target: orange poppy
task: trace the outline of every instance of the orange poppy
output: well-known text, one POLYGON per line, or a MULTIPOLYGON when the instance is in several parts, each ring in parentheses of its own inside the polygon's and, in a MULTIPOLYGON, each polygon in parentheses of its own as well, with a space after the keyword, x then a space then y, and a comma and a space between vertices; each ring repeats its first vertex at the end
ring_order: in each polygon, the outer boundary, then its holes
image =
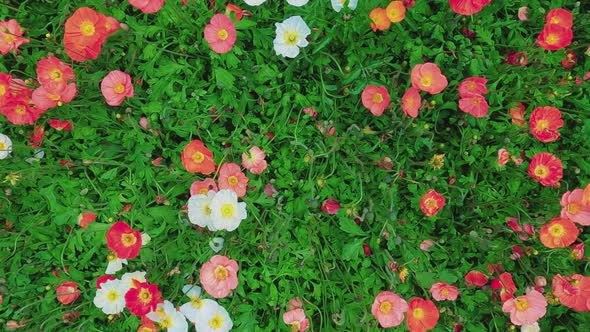
POLYGON ((439 319, 439 311, 436 306, 432 301, 419 298, 412 298, 409 302, 409 309, 407 313, 407 326, 411 332, 424 332, 433 329, 436 325, 439 319))
POLYGON ((385 10, 386 10, 386 14, 389 20, 393 23, 397 23, 402 21, 405 17, 406 12, 406 8, 403 3, 402 1, 391 1, 385 10))
POLYGON ((213 159, 213 155, 211 151, 199 140, 193 140, 185 147, 181 155, 182 164, 188 172, 193 173, 201 173, 205 175, 213 173, 216 169, 216 165, 213 159))
POLYGON ((579 233, 579 230, 571 220, 567 218, 558 217, 551 219, 551 222, 541 227, 539 233, 539 240, 548 248, 561 248, 566 247, 574 243, 579 233))
POLYGON ((372 10, 369 14, 369 19, 370 17, 371 21, 370 25, 373 31, 381 31, 386 30, 390 28, 391 22, 387 15, 387 14, 386 10, 380 7, 377 7, 372 10))

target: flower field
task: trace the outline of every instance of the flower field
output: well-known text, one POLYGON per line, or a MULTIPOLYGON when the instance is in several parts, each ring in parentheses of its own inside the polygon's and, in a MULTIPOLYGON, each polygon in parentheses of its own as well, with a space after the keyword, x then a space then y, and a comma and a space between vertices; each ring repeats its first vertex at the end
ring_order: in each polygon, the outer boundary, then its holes
POLYGON ((0 283, 0 323, 6 331, 230 331, 582 331, 590 322, 590 259, 584 250, 590 235, 590 2, 567 0, 434 0, 430 1, 276 0, 40 0, 3 2, 0 8, 0 283))

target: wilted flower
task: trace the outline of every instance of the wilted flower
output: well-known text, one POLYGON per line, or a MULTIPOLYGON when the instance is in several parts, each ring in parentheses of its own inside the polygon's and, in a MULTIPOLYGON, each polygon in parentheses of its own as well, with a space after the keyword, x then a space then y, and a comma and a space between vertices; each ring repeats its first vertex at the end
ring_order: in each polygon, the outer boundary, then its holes
POLYGON ((561 63, 563 67, 567 69, 571 69, 577 62, 577 58, 573 50, 567 50, 561 63))
POLYGON ((445 154, 437 154, 433 156, 429 162, 429 163, 435 170, 437 169, 441 169, 444 165, 444 160, 445 154))
POLYGON ((338 211, 341 207, 342 206, 338 203, 332 198, 330 198, 324 202, 321 208, 323 212, 334 215, 338 213, 338 211))
POLYGON ((56 294, 57 300, 61 303, 65 305, 74 302, 81 294, 76 283, 71 281, 67 281, 69 282, 64 282, 59 285, 56 289, 56 294))
POLYGON ((502 148, 498 150, 498 152, 497 163, 499 167, 506 165, 507 163, 510 159, 510 154, 506 149, 502 148))
POLYGON ((527 16, 528 12, 528 7, 524 6, 518 9, 518 15, 517 15, 519 20, 523 21, 527 21, 528 20, 527 16))
POLYGON ((512 119, 512 123, 517 125, 522 126, 526 123, 525 118, 525 108, 523 104, 519 102, 516 107, 517 108, 511 108, 509 111, 510 114, 512 119))
POLYGON ((434 244, 435 243, 431 240, 425 240, 421 242, 419 248, 424 251, 429 251, 429 248, 433 246, 434 244))

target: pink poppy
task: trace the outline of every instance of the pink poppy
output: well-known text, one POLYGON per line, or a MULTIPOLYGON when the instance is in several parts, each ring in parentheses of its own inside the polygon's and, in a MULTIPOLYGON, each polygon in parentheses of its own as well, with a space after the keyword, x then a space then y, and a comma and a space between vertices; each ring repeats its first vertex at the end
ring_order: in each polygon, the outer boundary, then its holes
POLYGON ((218 185, 219 189, 229 189, 235 192, 239 198, 245 196, 249 179, 241 170, 240 166, 234 163, 225 163, 220 167, 219 172, 218 185))
POLYGON ((123 72, 118 70, 114 70, 105 76, 101 83, 101 90, 104 97, 108 105, 113 106, 118 106, 124 101, 125 97, 134 97, 134 91, 131 78, 129 74, 123 72))
POLYGON ((37 109, 42 112, 54 107, 60 106, 64 103, 70 103, 77 94, 77 88, 76 83, 69 83, 63 90, 57 91, 49 91, 43 84, 34 90, 32 94, 32 101, 37 109))
POLYGON ((514 325, 533 324, 545 315, 546 312, 547 302, 544 296, 536 290, 532 290, 525 295, 515 298, 511 298, 504 302, 502 309, 503 312, 510 313, 510 320, 514 325))
POLYGON ((309 321, 306 317, 305 313, 303 309, 293 309, 283 314, 283 320, 285 324, 290 325, 290 330, 294 332, 302 332, 308 329, 309 325, 309 321))
POLYGON ((575 189, 575 190, 564 193, 561 199, 560 204, 562 206, 561 215, 562 218, 569 218, 570 220, 583 226, 590 226, 590 205, 583 204, 582 200, 584 191, 581 189, 575 189))
POLYGON ((523 21, 527 21, 528 20, 527 16, 528 12, 528 7, 524 6, 518 9, 518 15, 517 15, 519 20, 523 21))
POLYGON ((585 254, 584 247, 584 243, 583 242, 573 245, 572 250, 570 254, 573 259, 578 260, 582 260, 584 257, 584 252, 585 254))
POLYGON ((61 94, 68 84, 68 81, 74 80, 75 76, 71 67, 64 63, 56 57, 51 56, 40 60, 37 64, 36 72, 38 81, 45 89, 53 94, 61 94))
POLYGON ((247 169, 254 174, 261 174, 267 167, 267 163, 265 160, 266 155, 265 151, 256 146, 249 149, 249 153, 242 153, 242 166, 247 169))
POLYGON ((211 19, 209 24, 205 26, 204 36, 213 51, 220 54, 229 52, 234 46, 237 36, 235 27, 233 22, 227 15, 221 14, 215 14, 211 19))
POLYGON ((431 285, 430 291, 432 295, 435 300, 440 301, 446 300, 455 301, 459 295, 458 288, 455 286, 449 285, 443 282, 438 282, 431 285))
POLYGON ((201 194, 202 195, 208 195, 206 194, 210 191, 218 192, 218 188, 215 182, 212 178, 208 178, 202 181, 194 181, 190 188, 190 194, 193 195, 201 194))
POLYGON ((421 105, 421 97, 418 89, 414 87, 410 87, 404 94, 402 97, 402 111, 407 115, 413 118, 417 118, 421 105))
POLYGON ((483 8, 491 2, 491 0, 449 0, 450 7, 455 13, 466 16, 475 14, 482 10, 483 8))
POLYGON ((510 159, 510 153, 505 149, 503 148, 498 150, 498 154, 497 163, 499 167, 506 165, 507 163, 510 159))
POLYGON ((8 54, 13 49, 16 56, 19 48, 22 44, 29 43, 29 39, 22 37, 23 33, 22 29, 18 22, 14 19, 11 19, 7 21, 0 21, 0 53, 4 55, 8 54))
POLYGON ((428 239, 421 242, 419 246, 421 250, 425 251, 429 251, 429 248, 433 246, 434 244, 434 242, 433 241, 428 239))
POLYGON ((413 67, 411 71, 411 82, 413 87, 429 93, 433 95, 441 92, 447 87, 448 83, 447 78, 441 73, 440 69, 436 64, 432 63, 427 63, 423 64, 418 64, 413 67))
POLYGON ((459 107, 463 112, 468 113, 477 118, 481 118, 486 116, 489 108, 488 104, 484 97, 480 95, 470 95, 472 96, 461 98, 459 101, 459 107))
POLYGON ((561 276, 560 274, 556 274, 552 281, 552 287, 553 293, 558 299, 561 304, 569 308, 579 311, 585 312, 590 311, 590 277, 577 274, 574 274, 570 276, 561 276))
POLYGON ((372 305, 371 312, 376 319, 378 320, 380 325, 384 328, 395 327, 400 325, 404 319, 404 313, 408 311, 409 307, 406 301, 397 294, 389 291, 383 291, 377 295, 372 305))
POLYGON ((227 296, 231 290, 237 288, 238 282, 238 278, 237 274, 238 270, 238 265, 236 261, 224 256, 216 255, 203 265, 200 271, 200 282, 207 293, 213 297, 218 298, 223 298, 227 296))
POLYGON ((468 97, 474 95, 478 95, 487 94, 488 90, 486 86, 487 79, 483 77, 469 77, 460 83, 458 88, 460 97, 468 97))
POLYGON ((163 5, 165 1, 166 0, 128 0, 130 4, 138 9, 143 12, 149 14, 155 13, 159 11, 163 5))
POLYGON ((71 281, 67 281, 69 282, 64 282, 59 285, 56 289, 56 294, 57 300, 61 303, 65 305, 74 302, 81 294, 76 283, 71 281))
POLYGON ((363 106, 370 110, 371 113, 376 116, 381 116, 386 108, 389 106, 390 101, 390 97, 387 88, 384 86, 367 85, 364 89, 361 95, 361 98, 363 106))

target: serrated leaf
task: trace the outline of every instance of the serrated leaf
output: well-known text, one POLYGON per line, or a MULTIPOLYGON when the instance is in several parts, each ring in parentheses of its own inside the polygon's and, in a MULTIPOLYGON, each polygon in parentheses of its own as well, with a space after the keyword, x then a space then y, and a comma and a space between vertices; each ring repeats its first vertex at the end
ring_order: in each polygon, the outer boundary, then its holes
POLYGON ((365 236, 366 234, 354 221, 349 218, 345 217, 342 217, 339 222, 340 228, 343 231, 349 234, 357 236, 365 236))

